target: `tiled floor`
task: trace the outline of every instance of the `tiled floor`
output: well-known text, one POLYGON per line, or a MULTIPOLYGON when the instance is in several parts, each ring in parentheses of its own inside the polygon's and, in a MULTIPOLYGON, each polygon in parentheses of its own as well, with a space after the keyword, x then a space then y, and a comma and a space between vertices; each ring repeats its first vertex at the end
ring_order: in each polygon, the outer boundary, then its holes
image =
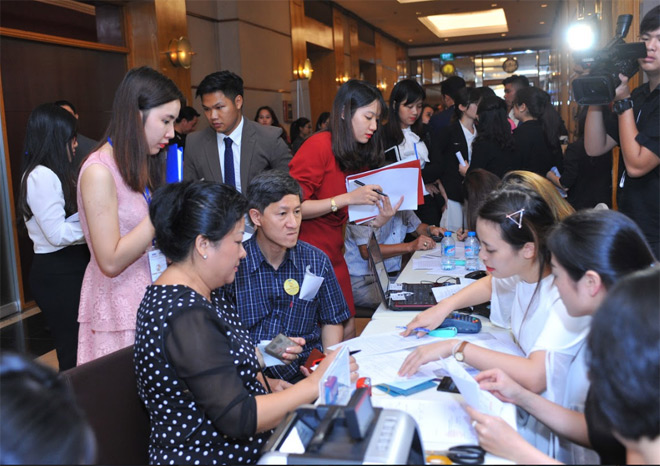
POLYGON ((0 350, 10 350, 31 355, 31 356, 56 369, 58 368, 57 360, 51 335, 46 323, 43 315, 38 308, 32 308, 21 313, 10 316, 0 321, 0 350))

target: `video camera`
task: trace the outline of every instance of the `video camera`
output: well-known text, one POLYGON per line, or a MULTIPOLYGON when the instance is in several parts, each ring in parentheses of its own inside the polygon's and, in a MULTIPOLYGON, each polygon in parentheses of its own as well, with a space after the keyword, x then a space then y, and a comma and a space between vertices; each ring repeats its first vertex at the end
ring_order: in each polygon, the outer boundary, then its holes
POLYGON ((580 77, 574 80, 572 84, 574 96, 577 103, 581 105, 604 105, 610 103, 615 98, 615 89, 620 85, 619 72, 630 78, 639 70, 638 59, 646 57, 647 53, 645 44, 641 42, 627 44, 623 41, 629 31, 633 15, 620 15, 617 20, 615 36, 604 48, 590 56, 582 56, 579 61, 583 68, 591 70, 589 75, 580 77))

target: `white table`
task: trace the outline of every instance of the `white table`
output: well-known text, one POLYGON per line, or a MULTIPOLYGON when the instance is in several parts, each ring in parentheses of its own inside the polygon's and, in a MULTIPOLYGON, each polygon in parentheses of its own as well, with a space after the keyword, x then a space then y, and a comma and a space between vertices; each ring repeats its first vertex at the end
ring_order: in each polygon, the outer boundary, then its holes
MULTIPOLYGON (((451 397, 461 403, 462 395, 443 392, 438 392, 435 388, 426 390, 407 397, 398 397, 394 398, 378 389, 373 388, 374 403, 377 404, 385 397, 396 400, 388 403, 401 403, 401 407, 412 415, 421 427, 424 446, 427 451, 436 450, 443 450, 457 444, 451 439, 441 439, 433 438, 433 424, 440 422, 468 422, 457 418, 448 419, 438 418, 436 413, 428 413, 420 407, 428 406, 429 401, 441 404, 451 397), (429 419, 430 414, 433 418, 429 419)), ((363 336, 369 336, 392 332, 397 326, 409 323, 420 311, 391 311, 382 303, 372 317, 372 319, 362 332, 363 336)), ((430 275, 427 270, 413 270, 413 259, 429 253, 429 251, 417 251, 397 279, 397 283, 417 283, 423 281, 434 281, 439 275, 430 275)), ((482 332, 491 333, 512 340, 508 330, 493 326, 488 319, 479 316, 482 322, 482 332)), ((486 464, 494 464, 511 463, 504 459, 487 454, 486 459, 486 464)), ((507 418, 515 424, 515 405, 507 404, 505 409, 507 418)), ((462 268, 454 271, 443 271, 441 275, 463 276, 466 272, 462 268)), ((462 258, 462 254, 457 246, 457 257, 462 258)), ((370 374, 361 373, 362 377, 370 374)), ((355 357, 359 360, 359 354, 355 357)))

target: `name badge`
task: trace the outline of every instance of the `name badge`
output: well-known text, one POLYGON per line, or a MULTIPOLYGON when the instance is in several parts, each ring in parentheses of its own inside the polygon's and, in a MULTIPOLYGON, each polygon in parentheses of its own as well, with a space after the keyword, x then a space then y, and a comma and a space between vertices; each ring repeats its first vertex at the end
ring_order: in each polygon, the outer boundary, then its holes
POLYGON ((290 278, 284 281, 284 289, 287 294, 291 296, 294 296, 299 293, 300 287, 298 283, 295 279, 290 278))
POLYGON ((162 252, 158 249, 154 249, 149 251, 148 252, 148 258, 150 270, 151 275, 152 283, 156 281, 159 277, 166 269, 168 265, 166 258, 162 252))

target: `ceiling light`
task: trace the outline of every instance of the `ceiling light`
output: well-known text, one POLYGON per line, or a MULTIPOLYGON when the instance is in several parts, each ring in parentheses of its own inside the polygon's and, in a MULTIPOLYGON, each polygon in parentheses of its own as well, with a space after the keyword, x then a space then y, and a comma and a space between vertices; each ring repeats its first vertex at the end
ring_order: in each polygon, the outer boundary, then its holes
POLYGON ((501 37, 505 37, 507 34, 506 33, 502 33, 501 36, 501 37))
POLYGON ((502 8, 497 9, 453 14, 435 15, 418 18, 423 24, 437 36, 441 38, 508 32, 508 28, 505 14, 502 8))
POLYGON ((544 21, 540 21, 539 24, 543 25, 546 23, 544 21))
POLYGON ((547 4, 541 4, 541 8, 546 8, 547 6, 547 4))
POLYGON ((411 38, 407 40, 409 41, 407 42, 413 42, 413 39, 411 38))

